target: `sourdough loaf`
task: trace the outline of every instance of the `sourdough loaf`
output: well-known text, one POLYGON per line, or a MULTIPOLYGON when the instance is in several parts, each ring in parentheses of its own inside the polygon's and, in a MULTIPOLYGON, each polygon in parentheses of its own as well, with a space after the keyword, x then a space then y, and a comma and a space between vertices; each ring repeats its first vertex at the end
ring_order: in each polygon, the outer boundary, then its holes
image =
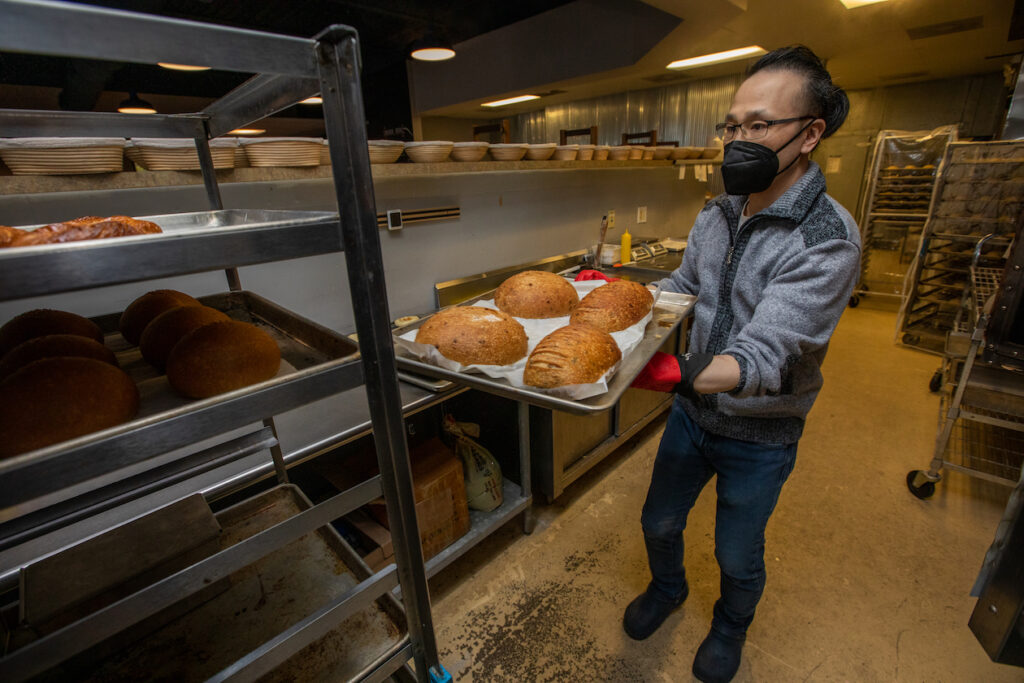
POLYGON ((194 330, 208 324, 231 320, 227 315, 211 307, 185 305, 165 311, 156 317, 147 325, 140 338, 139 347, 144 359, 159 369, 163 369, 175 345, 185 336, 194 330))
POLYGON ((102 344, 103 335, 99 327, 89 319, 69 312, 49 309, 35 309, 21 314, 12 319, 0 328, 0 359, 15 347, 30 339, 53 334, 70 334, 87 337, 102 344))
POLYGON ((26 365, 42 358, 63 357, 77 357, 92 358, 119 367, 114 353, 102 344, 90 338, 69 334, 57 334, 33 338, 15 347, 0 359, 0 381, 26 365))
POLYGON ((120 319, 119 328, 126 341, 133 345, 138 345, 144 330, 152 320, 165 311, 181 306, 201 306, 200 302, 189 295, 179 291, 163 289, 151 291, 134 300, 125 310, 120 319))
POLYGON ((0 458, 6 458, 126 422, 136 415, 139 404, 138 390, 126 373, 111 364, 90 358, 62 357, 36 360, 16 371, 0 383, 0 458))
POLYGON ((575 289, 565 278, 550 272, 527 270, 519 273, 503 281, 496 291, 494 301, 499 309, 515 317, 534 319, 543 319, 569 315, 580 300, 575 289))
POLYGON ((188 333, 174 347, 167 361, 166 374, 169 382, 176 391, 189 398, 204 398, 240 388, 275 377, 280 365, 280 351, 272 337, 254 325, 237 321, 209 323, 188 333))
POLYGON ((447 358, 463 364, 507 365, 514 363, 524 357, 527 351, 527 336, 521 324, 509 315, 503 312, 483 307, 465 306, 445 309, 431 316, 417 331, 416 342, 435 346, 447 358))
POLYGON ((610 334, 588 325, 570 324, 546 335, 529 355, 524 372, 524 384, 542 388, 552 388, 566 385, 592 383, 597 381, 616 363, 621 359, 621 352, 610 334))
POLYGON ((598 287, 584 297, 571 315, 570 322, 590 325, 606 332, 616 332, 627 328, 643 319, 653 306, 653 296, 647 288, 639 283, 623 280, 617 280, 598 287))

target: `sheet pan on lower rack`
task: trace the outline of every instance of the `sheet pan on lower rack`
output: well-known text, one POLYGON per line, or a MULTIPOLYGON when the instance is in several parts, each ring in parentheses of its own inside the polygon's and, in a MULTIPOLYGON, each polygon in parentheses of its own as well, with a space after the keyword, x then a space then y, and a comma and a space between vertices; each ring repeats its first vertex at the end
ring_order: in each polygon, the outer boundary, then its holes
MULTIPOLYGON (((450 371, 413 357, 409 352, 396 345, 397 367, 416 373, 446 379, 529 404, 576 414, 595 414, 611 409, 658 349, 692 311, 697 298, 690 295, 662 292, 652 311, 652 317, 638 346, 623 359, 614 375, 609 379, 607 392, 590 398, 575 400, 552 395, 540 389, 514 386, 502 379, 494 379, 481 374, 450 371)), ((395 335, 404 334, 421 326, 429 318, 423 318, 415 323, 396 330, 395 335)), ((477 301, 492 298, 490 293, 461 305, 472 305, 477 301)))

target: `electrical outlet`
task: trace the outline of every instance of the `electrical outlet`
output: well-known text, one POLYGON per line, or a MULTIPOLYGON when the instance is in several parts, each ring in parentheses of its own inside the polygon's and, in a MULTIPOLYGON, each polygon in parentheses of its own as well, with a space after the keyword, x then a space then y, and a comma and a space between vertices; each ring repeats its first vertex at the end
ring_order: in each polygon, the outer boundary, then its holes
POLYGON ((615 211, 610 209, 607 213, 607 225, 610 229, 615 227, 615 211))
POLYGON ((641 206, 637 208, 637 224, 643 224, 647 222, 647 206, 641 206))

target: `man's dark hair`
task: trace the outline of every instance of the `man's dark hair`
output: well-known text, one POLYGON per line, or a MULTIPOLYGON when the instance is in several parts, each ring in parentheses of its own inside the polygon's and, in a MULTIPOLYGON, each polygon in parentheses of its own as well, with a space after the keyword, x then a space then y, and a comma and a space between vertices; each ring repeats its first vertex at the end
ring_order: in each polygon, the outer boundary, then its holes
POLYGON ((746 76, 749 77, 760 71, 785 70, 803 75, 805 79, 805 90, 810 114, 823 119, 826 124, 823 137, 827 137, 834 133, 846 119, 849 109, 849 101, 846 93, 832 82, 831 76, 821 59, 805 45, 795 45, 774 50, 764 55, 748 69, 746 76))

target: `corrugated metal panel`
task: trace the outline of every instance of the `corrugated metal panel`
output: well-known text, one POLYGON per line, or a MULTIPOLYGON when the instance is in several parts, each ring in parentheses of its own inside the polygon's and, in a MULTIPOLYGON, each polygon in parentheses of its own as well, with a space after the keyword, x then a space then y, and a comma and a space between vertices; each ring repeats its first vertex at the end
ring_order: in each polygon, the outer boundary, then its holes
POLYGON ((714 137, 714 125, 724 119, 741 77, 736 75, 645 90, 633 91, 557 105, 512 117, 512 136, 514 141, 535 142, 558 141, 559 130, 599 126, 599 144, 620 145, 622 132, 633 133, 656 129, 660 140, 677 141, 681 145, 708 146, 714 137))

